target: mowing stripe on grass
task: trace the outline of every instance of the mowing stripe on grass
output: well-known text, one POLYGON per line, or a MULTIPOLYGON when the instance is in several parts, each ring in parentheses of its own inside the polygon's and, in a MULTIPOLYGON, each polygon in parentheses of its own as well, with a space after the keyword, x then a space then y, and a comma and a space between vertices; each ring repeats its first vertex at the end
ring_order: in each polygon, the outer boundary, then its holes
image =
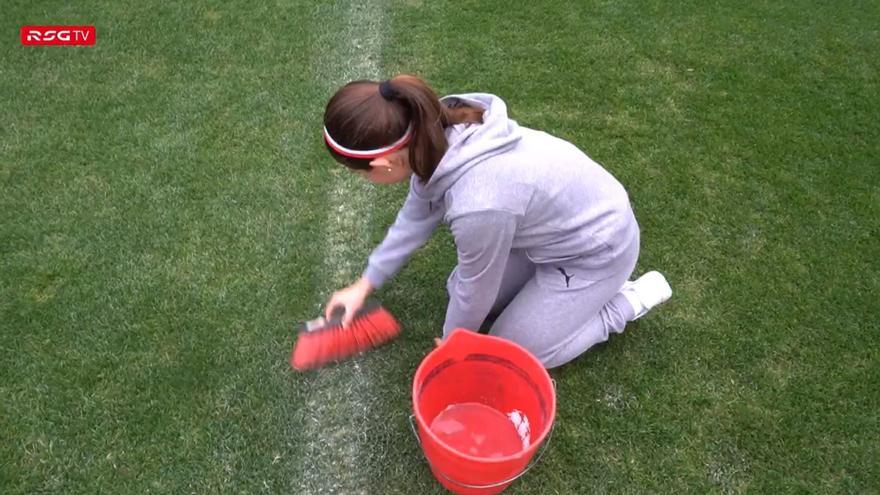
MULTIPOLYGON (((312 379, 307 394, 303 453, 300 457, 299 493, 364 493, 370 485, 370 455, 367 443, 367 427, 374 419, 380 395, 371 382, 370 372, 355 359, 341 365, 320 370, 312 379)), ((322 273, 326 274, 326 284, 320 294, 326 294, 355 280, 359 274, 369 249, 369 202, 371 183, 337 166, 330 173, 332 183, 328 189, 324 264, 322 273)), ((315 63, 327 85, 328 94, 346 82, 356 79, 379 79, 378 61, 384 28, 384 8, 381 2, 367 2, 362 5, 332 4, 320 7, 328 10, 321 18, 342 20, 342 31, 318 40, 315 63)))

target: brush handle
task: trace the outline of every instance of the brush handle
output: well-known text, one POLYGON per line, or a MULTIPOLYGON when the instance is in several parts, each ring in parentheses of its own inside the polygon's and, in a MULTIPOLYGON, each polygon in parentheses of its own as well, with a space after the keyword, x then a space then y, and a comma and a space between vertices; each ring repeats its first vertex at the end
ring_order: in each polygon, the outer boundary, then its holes
POLYGON ((330 319, 326 322, 328 327, 340 326, 345 315, 345 306, 338 305, 332 308, 331 313, 330 319))
MULTIPOLYGON (((331 312, 331 317, 327 322, 329 326, 340 326, 345 314, 345 308, 342 306, 335 306, 331 312)), ((367 300, 355 314, 352 320, 355 320, 381 306, 376 300, 367 300)))
MULTIPOLYGON (((343 318, 345 315, 345 310, 344 306, 338 305, 332 308, 330 320, 322 316, 303 323, 299 327, 299 331, 314 331, 325 328, 329 328, 341 326, 343 318)), ((379 307, 379 302, 372 300, 367 300, 355 314, 355 319, 379 307)))

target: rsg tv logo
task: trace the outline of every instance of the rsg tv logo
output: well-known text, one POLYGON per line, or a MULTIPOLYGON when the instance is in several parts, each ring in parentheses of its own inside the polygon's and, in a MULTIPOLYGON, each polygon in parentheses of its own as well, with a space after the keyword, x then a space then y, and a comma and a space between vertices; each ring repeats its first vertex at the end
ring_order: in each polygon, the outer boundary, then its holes
POLYGON ((95 26, 22 26, 20 31, 21 43, 24 45, 95 45, 95 26))

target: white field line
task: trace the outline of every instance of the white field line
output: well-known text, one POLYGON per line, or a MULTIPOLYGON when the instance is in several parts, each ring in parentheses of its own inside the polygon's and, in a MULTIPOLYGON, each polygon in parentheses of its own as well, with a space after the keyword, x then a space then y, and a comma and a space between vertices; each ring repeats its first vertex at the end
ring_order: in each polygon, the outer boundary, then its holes
MULTIPOLYGON (((303 456, 299 459, 301 477, 298 481, 297 493, 367 493, 371 484, 369 477, 371 461, 366 427, 377 420, 374 410, 379 394, 371 382, 368 370, 362 369, 356 360, 341 365, 320 370, 312 382, 305 404, 305 423, 303 456)), ((361 177, 332 162, 328 155, 326 159, 332 182, 327 202, 325 253, 322 273, 326 274, 325 286, 316 288, 320 294, 327 294, 354 281, 364 267, 370 221, 372 186, 361 177)), ((343 32, 326 34, 317 48, 315 63, 327 83, 328 96, 343 84, 356 79, 379 79, 381 75, 378 63, 385 27, 385 15, 383 2, 360 2, 356 5, 349 3, 339 7, 326 5, 328 24, 343 20, 343 32)), ((320 301, 322 307, 316 307, 316 312, 321 312, 324 301, 320 301)))

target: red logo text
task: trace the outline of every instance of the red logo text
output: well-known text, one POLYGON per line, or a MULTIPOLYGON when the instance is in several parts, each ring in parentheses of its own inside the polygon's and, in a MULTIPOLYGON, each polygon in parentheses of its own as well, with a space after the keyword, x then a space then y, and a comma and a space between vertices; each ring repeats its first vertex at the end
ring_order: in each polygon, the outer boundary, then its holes
POLYGON ((94 26, 22 26, 20 32, 21 43, 24 45, 94 45, 96 32, 94 26))

